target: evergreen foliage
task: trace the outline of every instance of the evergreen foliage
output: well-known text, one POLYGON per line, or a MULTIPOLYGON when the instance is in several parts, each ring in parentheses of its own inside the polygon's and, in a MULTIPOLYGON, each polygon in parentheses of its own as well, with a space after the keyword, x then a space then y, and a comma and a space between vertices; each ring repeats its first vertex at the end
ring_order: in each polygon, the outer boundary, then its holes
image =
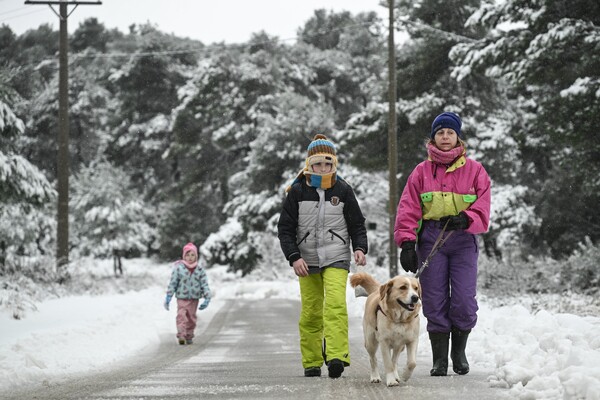
POLYGON ((458 65, 456 75, 465 78, 476 72, 482 73, 506 83, 503 87, 508 106, 514 110, 508 133, 515 141, 522 158, 515 171, 519 180, 532 190, 528 202, 535 206, 535 212, 541 220, 538 230, 535 226, 525 238, 527 243, 545 252, 547 245, 554 256, 563 257, 572 252, 588 235, 596 241, 599 234, 600 216, 593 211, 600 200, 597 177, 600 172, 599 144, 596 139, 600 108, 600 79, 597 56, 600 45, 598 26, 600 19, 600 8, 596 1, 543 1, 531 3, 512 0, 492 5, 485 5, 471 16, 467 25, 483 27, 491 33, 485 39, 457 47, 453 56, 458 65))
POLYGON ((157 246, 157 236, 153 221, 156 214, 155 209, 152 205, 145 204, 136 190, 132 188, 129 177, 123 169, 116 167, 101 159, 81 169, 72 183, 72 192, 70 202, 72 218, 71 225, 73 229, 71 241, 81 256, 92 256, 100 258, 108 258, 113 257, 120 263, 120 258, 149 253, 152 248, 157 246))
MULTIPOLYGON (((162 33, 154 25, 133 25, 128 33, 110 31, 93 18, 82 23, 70 38, 70 149, 73 184, 73 251, 104 257, 123 251, 159 254, 163 260, 174 260, 185 242, 194 241, 210 262, 226 264, 245 275, 276 252, 275 227, 285 188, 303 165, 306 147, 316 132, 328 135, 339 147, 340 175, 354 187, 367 218, 377 229, 370 231, 373 263, 387 264, 387 23, 370 13, 356 15, 318 10, 298 31, 298 42, 289 45, 261 31, 241 46, 208 45, 162 33)), ((483 238, 487 255, 494 260, 536 256, 581 260, 594 253, 600 237, 600 218, 594 207, 599 203, 600 149, 596 131, 600 123, 600 72, 598 68, 600 6, 593 0, 554 0, 489 2, 477 0, 399 0, 397 26, 409 38, 397 45, 397 129, 400 189, 416 164, 423 160, 432 117, 443 110, 457 111, 463 119, 469 155, 482 162, 493 180, 492 228, 483 238)), ((5 26, 0 27, 0 65, 5 65, 0 93, 0 210, 3 214, 0 253, 5 261, 17 254, 45 255, 53 244, 54 192, 49 183, 54 179, 58 102, 57 68, 58 32, 44 25, 18 36, 5 26), (4 228, 16 225, 23 228, 6 234, 4 228), (31 219, 18 219, 28 211, 31 219)), ((564 277, 577 286, 588 288, 574 274, 564 277)), ((591 282, 598 277, 587 268, 580 271, 591 282)))
POLYGON ((17 152, 17 143, 25 128, 23 121, 15 115, 10 104, 18 99, 18 95, 9 84, 14 72, 4 69, 0 69, 0 275, 23 270, 24 265, 28 265, 27 271, 35 268, 40 262, 38 257, 47 254, 49 245, 52 241, 48 234, 53 222, 49 215, 47 204, 55 198, 55 192, 42 172, 17 152))

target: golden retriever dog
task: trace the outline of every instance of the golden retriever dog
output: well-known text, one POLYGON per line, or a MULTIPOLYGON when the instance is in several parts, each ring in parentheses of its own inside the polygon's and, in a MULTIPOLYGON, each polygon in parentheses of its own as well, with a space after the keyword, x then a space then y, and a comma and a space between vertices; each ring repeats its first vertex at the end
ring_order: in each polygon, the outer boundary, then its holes
POLYGON ((363 322, 365 347, 370 357, 370 363, 371 367, 370 380, 373 384, 381 381, 377 365, 376 351, 380 345, 386 376, 386 386, 395 386, 401 382, 406 382, 411 376, 416 364, 416 356, 420 326, 419 315, 421 307, 421 289, 418 281, 415 277, 397 276, 382 285, 377 280, 367 273, 362 272, 354 274, 350 277, 350 283, 352 287, 362 286, 369 295, 366 301, 363 322), (400 378, 397 367, 398 357, 406 346, 407 352, 407 363, 400 378))

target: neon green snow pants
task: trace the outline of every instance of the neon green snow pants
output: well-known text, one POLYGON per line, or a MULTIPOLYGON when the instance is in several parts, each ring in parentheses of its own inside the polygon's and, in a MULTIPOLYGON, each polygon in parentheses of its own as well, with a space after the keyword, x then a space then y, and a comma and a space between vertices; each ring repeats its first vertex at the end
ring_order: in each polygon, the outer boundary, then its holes
POLYGON ((318 274, 312 274, 305 277, 299 277, 301 297, 301 313, 299 323, 300 343, 302 358, 302 364, 304 368, 315 367, 320 367, 323 363, 336 358, 342 361, 346 365, 350 365, 348 331, 348 317, 346 301, 346 291, 348 271, 343 269, 329 267, 324 269, 318 274))

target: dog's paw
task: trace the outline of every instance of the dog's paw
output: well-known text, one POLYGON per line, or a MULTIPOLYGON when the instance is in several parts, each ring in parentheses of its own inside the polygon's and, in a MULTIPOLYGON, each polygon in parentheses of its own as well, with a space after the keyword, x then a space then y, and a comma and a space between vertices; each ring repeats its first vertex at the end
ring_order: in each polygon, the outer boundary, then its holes
POLYGON ((379 375, 372 375, 370 379, 370 382, 373 383, 380 383, 381 381, 381 379, 379 375))
POLYGON ((413 369, 405 368, 402 375, 401 380, 401 382, 407 382, 410 378, 412 375, 413 369))
POLYGON ((396 378, 393 373, 391 374, 387 374, 386 379, 386 383, 388 387, 394 386, 398 386, 399 384, 398 380, 396 378))

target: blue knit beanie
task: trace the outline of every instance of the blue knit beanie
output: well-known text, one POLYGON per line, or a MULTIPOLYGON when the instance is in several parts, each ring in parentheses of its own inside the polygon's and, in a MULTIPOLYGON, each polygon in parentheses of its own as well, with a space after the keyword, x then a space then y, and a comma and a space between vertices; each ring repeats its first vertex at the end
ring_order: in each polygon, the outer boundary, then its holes
POLYGON ((431 131, 430 138, 433 140, 437 131, 443 128, 448 128, 453 129, 460 138, 463 139, 462 135, 461 130, 462 123, 460 117, 456 113, 450 112, 444 112, 438 115, 433 121, 431 131))

